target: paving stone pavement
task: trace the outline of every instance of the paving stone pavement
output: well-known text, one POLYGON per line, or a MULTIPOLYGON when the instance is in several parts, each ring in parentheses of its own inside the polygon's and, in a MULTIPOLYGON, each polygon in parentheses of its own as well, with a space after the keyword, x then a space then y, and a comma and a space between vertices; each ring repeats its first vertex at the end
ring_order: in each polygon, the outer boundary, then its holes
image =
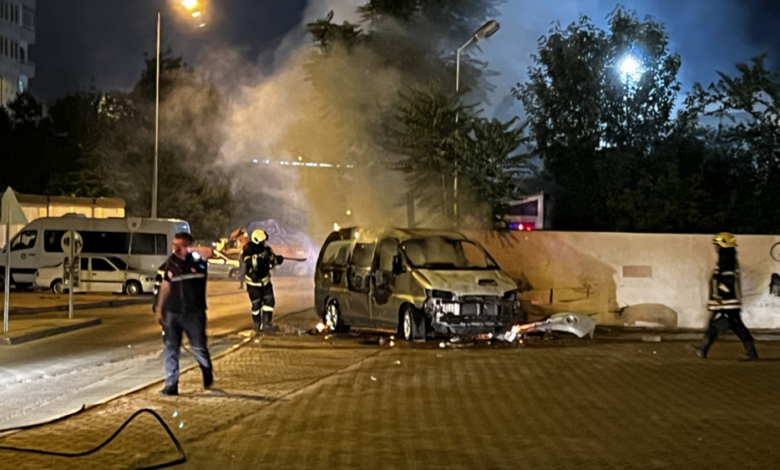
MULTIPOLYGON (((183 469, 380 468, 438 469, 511 468, 575 469, 585 468, 644 469, 776 468, 780 450, 776 444, 780 431, 780 404, 776 401, 780 368, 780 344, 759 343, 762 362, 738 363, 742 345, 730 342, 716 343, 709 360, 699 360, 681 343, 614 343, 593 341, 535 344, 519 348, 439 348, 436 342, 379 347, 350 337, 333 339, 292 335, 250 344, 216 364, 218 390, 202 394, 197 370, 186 375, 181 386, 184 397, 163 398, 156 395, 157 387, 130 396, 62 422, 7 437, 0 444, 61 450, 84 450, 102 441, 139 408, 152 408, 161 413, 182 442, 189 459, 183 469)), ((116 442, 88 459, 73 460, 0 452, 3 468, 129 468, 160 463, 175 457, 175 450, 157 424, 147 417, 127 429, 116 442)))

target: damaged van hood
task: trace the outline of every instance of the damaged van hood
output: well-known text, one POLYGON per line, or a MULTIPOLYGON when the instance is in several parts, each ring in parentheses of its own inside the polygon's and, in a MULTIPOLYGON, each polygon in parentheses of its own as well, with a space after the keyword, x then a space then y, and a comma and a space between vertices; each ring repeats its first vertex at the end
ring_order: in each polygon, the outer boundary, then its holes
POLYGON ((507 275, 500 270, 440 270, 420 269, 416 271, 422 276, 415 276, 424 284, 426 289, 432 289, 450 292, 458 296, 468 295, 485 296, 502 296, 508 291, 517 289, 516 283, 507 275))

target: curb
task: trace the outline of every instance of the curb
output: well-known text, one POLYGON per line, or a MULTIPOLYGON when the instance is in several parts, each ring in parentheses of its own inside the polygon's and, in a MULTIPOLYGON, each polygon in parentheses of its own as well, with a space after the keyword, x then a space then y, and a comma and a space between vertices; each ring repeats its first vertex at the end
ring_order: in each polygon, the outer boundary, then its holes
POLYGON ((9 346, 16 345, 44 338, 74 331, 94 326, 97 326, 101 324, 101 319, 97 318, 95 319, 87 320, 77 323, 60 327, 56 327, 44 330, 29 333, 18 336, 0 338, 0 345, 7 345, 9 346))
MULTIPOLYGON (((74 311, 79 310, 86 310, 102 308, 108 308, 144 304, 151 304, 154 300, 150 298, 148 299, 116 300, 83 304, 78 305, 74 304, 74 311)), ((70 307, 67 305, 57 305, 57 306, 37 308, 18 308, 10 309, 9 314, 14 316, 25 315, 30 315, 55 312, 68 311, 70 307)))

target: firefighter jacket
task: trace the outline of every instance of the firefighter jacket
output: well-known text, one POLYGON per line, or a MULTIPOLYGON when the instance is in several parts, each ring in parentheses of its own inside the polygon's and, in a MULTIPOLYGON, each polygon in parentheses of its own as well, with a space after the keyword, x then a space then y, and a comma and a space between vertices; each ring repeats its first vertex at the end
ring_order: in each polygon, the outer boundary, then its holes
POLYGON ((724 270, 720 267, 715 268, 710 279, 708 309, 712 311, 721 310, 738 310, 742 308, 742 297, 739 262, 735 262, 733 270, 724 270))
POLYGON ((245 281, 247 285, 259 287, 269 284, 271 279, 271 270, 283 263, 284 257, 275 254, 271 248, 264 243, 258 244, 249 242, 242 252, 241 258, 245 266, 245 281))

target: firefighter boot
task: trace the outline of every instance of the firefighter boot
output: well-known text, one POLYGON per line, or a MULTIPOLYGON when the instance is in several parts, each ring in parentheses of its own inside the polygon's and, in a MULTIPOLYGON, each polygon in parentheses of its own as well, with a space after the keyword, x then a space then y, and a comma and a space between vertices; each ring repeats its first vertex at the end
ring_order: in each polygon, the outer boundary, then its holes
POLYGON ((253 315, 254 329, 255 332, 259 334, 263 331, 263 323, 262 318, 260 314, 256 315, 253 315))
POLYGON ((265 333, 272 334, 277 332, 278 328, 272 324, 273 312, 262 311, 262 317, 263 329, 265 333))
POLYGON ((213 384, 214 380, 213 373, 213 369, 209 367, 203 367, 201 368, 203 379, 203 384, 205 389, 209 389, 213 384))
POLYGON ((746 354, 743 360, 747 362, 752 361, 757 361, 759 358, 757 352, 755 348, 755 344, 753 341, 745 342, 746 354))

